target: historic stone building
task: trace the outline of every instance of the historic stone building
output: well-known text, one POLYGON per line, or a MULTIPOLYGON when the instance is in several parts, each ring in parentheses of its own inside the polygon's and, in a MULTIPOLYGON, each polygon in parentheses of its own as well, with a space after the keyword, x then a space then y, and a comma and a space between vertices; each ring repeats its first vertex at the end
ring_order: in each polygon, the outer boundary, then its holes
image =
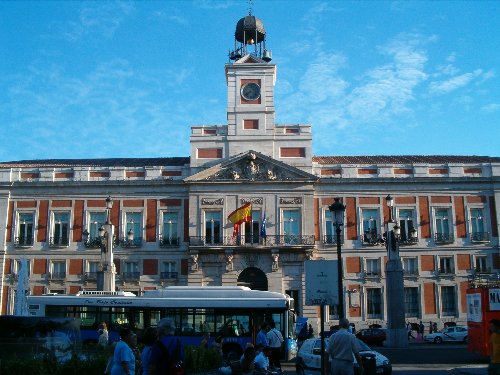
MULTIPOLYGON (((406 316, 409 321, 464 321, 466 317, 465 291, 468 278, 479 272, 496 272, 499 267, 500 158, 472 156, 313 156, 311 126, 300 124, 275 124, 274 91, 277 70, 265 45, 265 30, 259 18, 248 16, 238 21, 231 61, 225 66, 227 89, 227 124, 191 127, 190 157, 125 159, 51 160, 26 160, 0 163, 0 228, 1 314, 12 313, 20 261, 24 257, 29 263, 31 293, 74 293, 80 289, 95 290, 102 253, 98 230, 106 220, 106 197, 110 196, 114 203, 110 211, 111 223, 115 226, 114 253, 117 289, 136 292, 172 285, 241 285, 288 293, 296 299, 298 314, 318 318, 318 308, 304 305, 304 260, 337 259, 335 234, 329 207, 338 196, 346 206, 345 223, 341 233, 345 307, 346 316, 359 325, 384 322, 387 316, 385 277, 386 250, 384 244, 384 231, 390 213, 384 198, 389 194, 395 198, 395 217, 401 228, 400 251, 403 260, 406 316), (233 225, 227 220, 228 214, 249 201, 252 205, 252 221, 242 224, 239 236, 233 237, 233 225), (266 238, 260 235, 264 216, 266 221, 266 238)), ((334 306, 326 309, 326 323, 337 319, 334 306)))

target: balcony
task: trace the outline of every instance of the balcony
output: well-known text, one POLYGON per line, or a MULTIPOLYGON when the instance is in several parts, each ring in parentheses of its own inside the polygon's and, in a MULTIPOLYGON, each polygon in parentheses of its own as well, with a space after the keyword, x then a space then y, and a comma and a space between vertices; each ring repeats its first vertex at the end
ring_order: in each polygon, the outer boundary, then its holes
POLYGON ((443 269, 441 268, 436 271, 438 277, 445 278, 453 278, 455 275, 455 270, 453 269, 443 269))
POLYGON ((189 242, 190 246, 214 247, 237 246, 243 247, 274 246, 313 246, 315 242, 314 235, 270 235, 265 238, 254 236, 241 236, 231 237, 231 236, 211 238, 205 237, 190 237, 189 242))
POLYGON ((84 246, 87 248, 100 248, 101 244, 102 243, 100 238, 98 237, 94 237, 96 238, 90 238, 86 241, 84 242, 84 246))
MULTIPOLYGON (((325 235, 324 234, 322 243, 325 245, 336 245, 337 243, 337 236, 335 235, 325 235)), ((344 244, 343 233, 341 233, 341 239, 340 243, 343 244, 344 244)))
POLYGON ((486 243, 490 242, 490 234, 487 232, 472 232, 470 238, 472 243, 486 243))
POLYGON ((173 279, 177 279, 178 277, 178 272, 161 272, 160 275, 160 279, 162 280, 173 279))
POLYGON ((383 235, 376 232, 365 232, 361 237, 363 246, 368 246, 385 245, 385 239, 383 235))
POLYGON ((454 242, 454 235, 449 233, 436 233, 434 236, 434 240, 436 244, 450 244, 454 242))
POLYGON ((142 247, 142 237, 134 237, 133 240, 129 240, 126 236, 119 241, 119 245, 123 248, 137 248, 142 247))
POLYGON ((97 272, 86 272, 84 276, 85 277, 85 281, 97 281, 97 272))
POLYGON ((417 244, 418 242, 418 238, 414 237, 410 237, 406 238, 400 238, 399 241, 399 245, 402 246, 412 246, 417 244))
POLYGON ((122 272, 121 275, 122 280, 127 281, 139 281, 140 277, 140 272, 122 272))
POLYGON ((33 237, 15 237, 14 244, 15 247, 32 247, 33 245, 33 237))
POLYGON ((66 272, 52 272, 48 274, 49 280, 64 280, 66 277, 66 272))
POLYGON ((406 277, 410 278, 411 277, 418 277, 419 273, 418 274, 418 270, 403 270, 403 276, 406 277))
POLYGON ((180 238, 178 237, 160 237, 159 240, 159 246, 163 248, 168 247, 176 247, 180 245, 180 238))
POLYGON ((63 247, 67 247, 69 244, 69 239, 66 237, 50 237, 49 240, 49 247, 54 248, 63 247))

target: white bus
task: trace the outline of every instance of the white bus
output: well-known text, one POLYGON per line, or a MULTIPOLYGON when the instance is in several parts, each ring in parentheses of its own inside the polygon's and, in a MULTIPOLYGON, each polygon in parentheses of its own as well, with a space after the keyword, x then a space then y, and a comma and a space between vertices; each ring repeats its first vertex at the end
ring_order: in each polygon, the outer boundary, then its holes
POLYGON ((126 324, 136 329, 139 335, 147 326, 156 326, 159 320, 166 317, 171 318, 176 324, 176 334, 185 345, 199 345, 205 332, 210 333, 210 344, 219 336, 224 338, 222 350, 226 356, 241 355, 248 342, 254 343, 256 335, 262 322, 274 322, 285 338, 284 353, 285 358, 290 359, 295 356, 297 349, 294 328, 294 300, 287 295, 275 292, 252 290, 247 287, 201 287, 173 286, 152 291, 145 291, 141 297, 129 292, 116 292, 82 291, 74 295, 64 295, 54 294, 28 297, 28 308, 30 315, 37 316, 78 318, 81 322, 81 334, 83 342, 98 342, 98 327, 101 322, 106 322, 110 333, 110 341, 116 340, 121 326, 126 324))

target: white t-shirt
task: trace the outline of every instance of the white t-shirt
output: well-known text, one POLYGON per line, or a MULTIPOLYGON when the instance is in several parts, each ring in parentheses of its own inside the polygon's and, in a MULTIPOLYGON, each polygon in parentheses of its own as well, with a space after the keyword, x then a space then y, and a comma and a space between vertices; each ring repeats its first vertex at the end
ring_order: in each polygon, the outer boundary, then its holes
POLYGON ((280 348, 283 341, 283 337, 280 331, 275 328, 273 328, 267 333, 267 337, 269 341, 269 346, 272 348, 280 348))

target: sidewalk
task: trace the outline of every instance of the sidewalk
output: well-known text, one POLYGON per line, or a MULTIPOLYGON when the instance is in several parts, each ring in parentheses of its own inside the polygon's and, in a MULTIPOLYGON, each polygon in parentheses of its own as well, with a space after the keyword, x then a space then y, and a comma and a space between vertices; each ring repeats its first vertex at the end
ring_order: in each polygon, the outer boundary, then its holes
POLYGON ((453 375, 486 375, 488 371, 487 370, 488 365, 467 365, 449 370, 449 373, 453 375))

